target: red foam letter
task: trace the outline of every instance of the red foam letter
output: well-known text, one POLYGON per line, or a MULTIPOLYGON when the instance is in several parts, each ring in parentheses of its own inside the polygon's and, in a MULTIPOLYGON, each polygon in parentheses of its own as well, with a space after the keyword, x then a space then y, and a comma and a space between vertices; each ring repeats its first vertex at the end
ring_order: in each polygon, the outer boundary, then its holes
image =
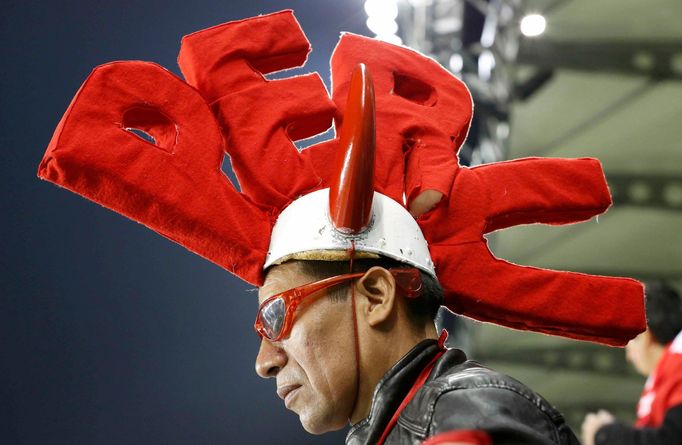
POLYGON ((446 292, 446 305, 454 311, 484 321, 489 321, 515 328, 524 329, 615 345, 623 345, 645 328, 642 285, 634 279, 605 277, 520 266, 495 258, 489 250, 484 235, 494 230, 515 225, 533 223, 560 224, 585 220, 606 210, 610 204, 610 196, 598 161, 591 159, 523 159, 515 161, 490 164, 470 169, 462 168, 457 176, 450 199, 419 220, 430 246, 439 277, 446 292))
POLYGON ((436 190, 448 196, 458 165, 456 154, 467 133, 472 114, 472 101, 468 90, 464 84, 433 60, 407 48, 388 44, 377 40, 351 34, 343 34, 332 58, 333 98, 339 110, 344 110, 352 69, 359 63, 366 64, 375 84, 377 147, 377 165, 384 166, 376 171, 376 189, 399 202, 403 202, 403 191, 409 202, 425 190, 436 190))
POLYGON ((39 168, 39 176, 71 190, 141 223, 218 264, 247 281, 257 284, 262 281, 262 266, 268 246, 271 223, 269 216, 234 188, 220 170, 224 149, 220 130, 208 106, 195 90, 160 66, 144 62, 115 62, 96 68, 84 83, 60 122, 39 168), (144 140, 126 129, 131 126, 154 137, 157 145, 144 140))
POLYGON ((334 108, 322 81, 317 73, 281 80, 267 81, 262 74, 300 66, 305 62, 311 47, 290 10, 277 13, 225 24, 186 36, 183 40, 179 58, 179 64, 189 83, 197 87, 213 108, 221 123, 235 172, 240 182, 241 190, 262 206, 279 210, 296 197, 319 187, 321 181, 308 158, 300 155, 291 139, 303 139, 325 131, 331 124, 334 113, 334 108))

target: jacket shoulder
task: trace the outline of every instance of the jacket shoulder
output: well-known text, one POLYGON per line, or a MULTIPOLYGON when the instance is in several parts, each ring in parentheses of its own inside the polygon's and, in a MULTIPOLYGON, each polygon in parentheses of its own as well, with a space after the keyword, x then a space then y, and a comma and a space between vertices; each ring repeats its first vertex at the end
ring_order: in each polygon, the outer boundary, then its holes
POLYGON ((494 444, 549 444, 578 443, 566 439, 574 436, 565 423, 562 415, 540 396, 515 379, 485 367, 473 361, 466 361, 428 380, 403 412, 398 422, 402 426, 425 438, 443 432, 462 429, 476 429, 486 431, 492 438, 494 444))

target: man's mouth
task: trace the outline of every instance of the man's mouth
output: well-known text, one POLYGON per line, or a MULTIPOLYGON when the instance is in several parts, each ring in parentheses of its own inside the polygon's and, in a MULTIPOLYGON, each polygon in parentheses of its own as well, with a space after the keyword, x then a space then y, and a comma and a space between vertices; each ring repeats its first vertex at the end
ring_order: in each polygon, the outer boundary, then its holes
POLYGON ((277 388, 277 393, 280 398, 284 401, 286 407, 289 408, 289 404, 299 388, 302 386, 294 383, 290 385, 284 385, 277 388))

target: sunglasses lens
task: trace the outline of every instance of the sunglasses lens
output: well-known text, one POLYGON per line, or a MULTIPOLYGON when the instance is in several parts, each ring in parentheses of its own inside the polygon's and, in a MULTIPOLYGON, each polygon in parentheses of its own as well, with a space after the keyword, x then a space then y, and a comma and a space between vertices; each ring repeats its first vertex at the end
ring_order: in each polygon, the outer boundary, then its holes
POLYGON ((285 317, 285 303, 283 298, 276 298, 262 307, 260 313, 260 320, 266 335, 269 339, 274 339, 278 337, 282 329, 285 317))

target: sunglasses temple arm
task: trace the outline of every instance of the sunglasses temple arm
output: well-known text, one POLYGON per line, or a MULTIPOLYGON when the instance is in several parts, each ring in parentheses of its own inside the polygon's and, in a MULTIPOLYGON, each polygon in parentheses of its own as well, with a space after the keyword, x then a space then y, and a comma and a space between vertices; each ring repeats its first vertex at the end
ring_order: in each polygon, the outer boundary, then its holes
POLYGON ((311 294, 319 291, 336 285, 364 275, 364 273, 357 273, 355 274, 345 275, 326 279, 310 285, 306 287, 306 293, 311 294))

